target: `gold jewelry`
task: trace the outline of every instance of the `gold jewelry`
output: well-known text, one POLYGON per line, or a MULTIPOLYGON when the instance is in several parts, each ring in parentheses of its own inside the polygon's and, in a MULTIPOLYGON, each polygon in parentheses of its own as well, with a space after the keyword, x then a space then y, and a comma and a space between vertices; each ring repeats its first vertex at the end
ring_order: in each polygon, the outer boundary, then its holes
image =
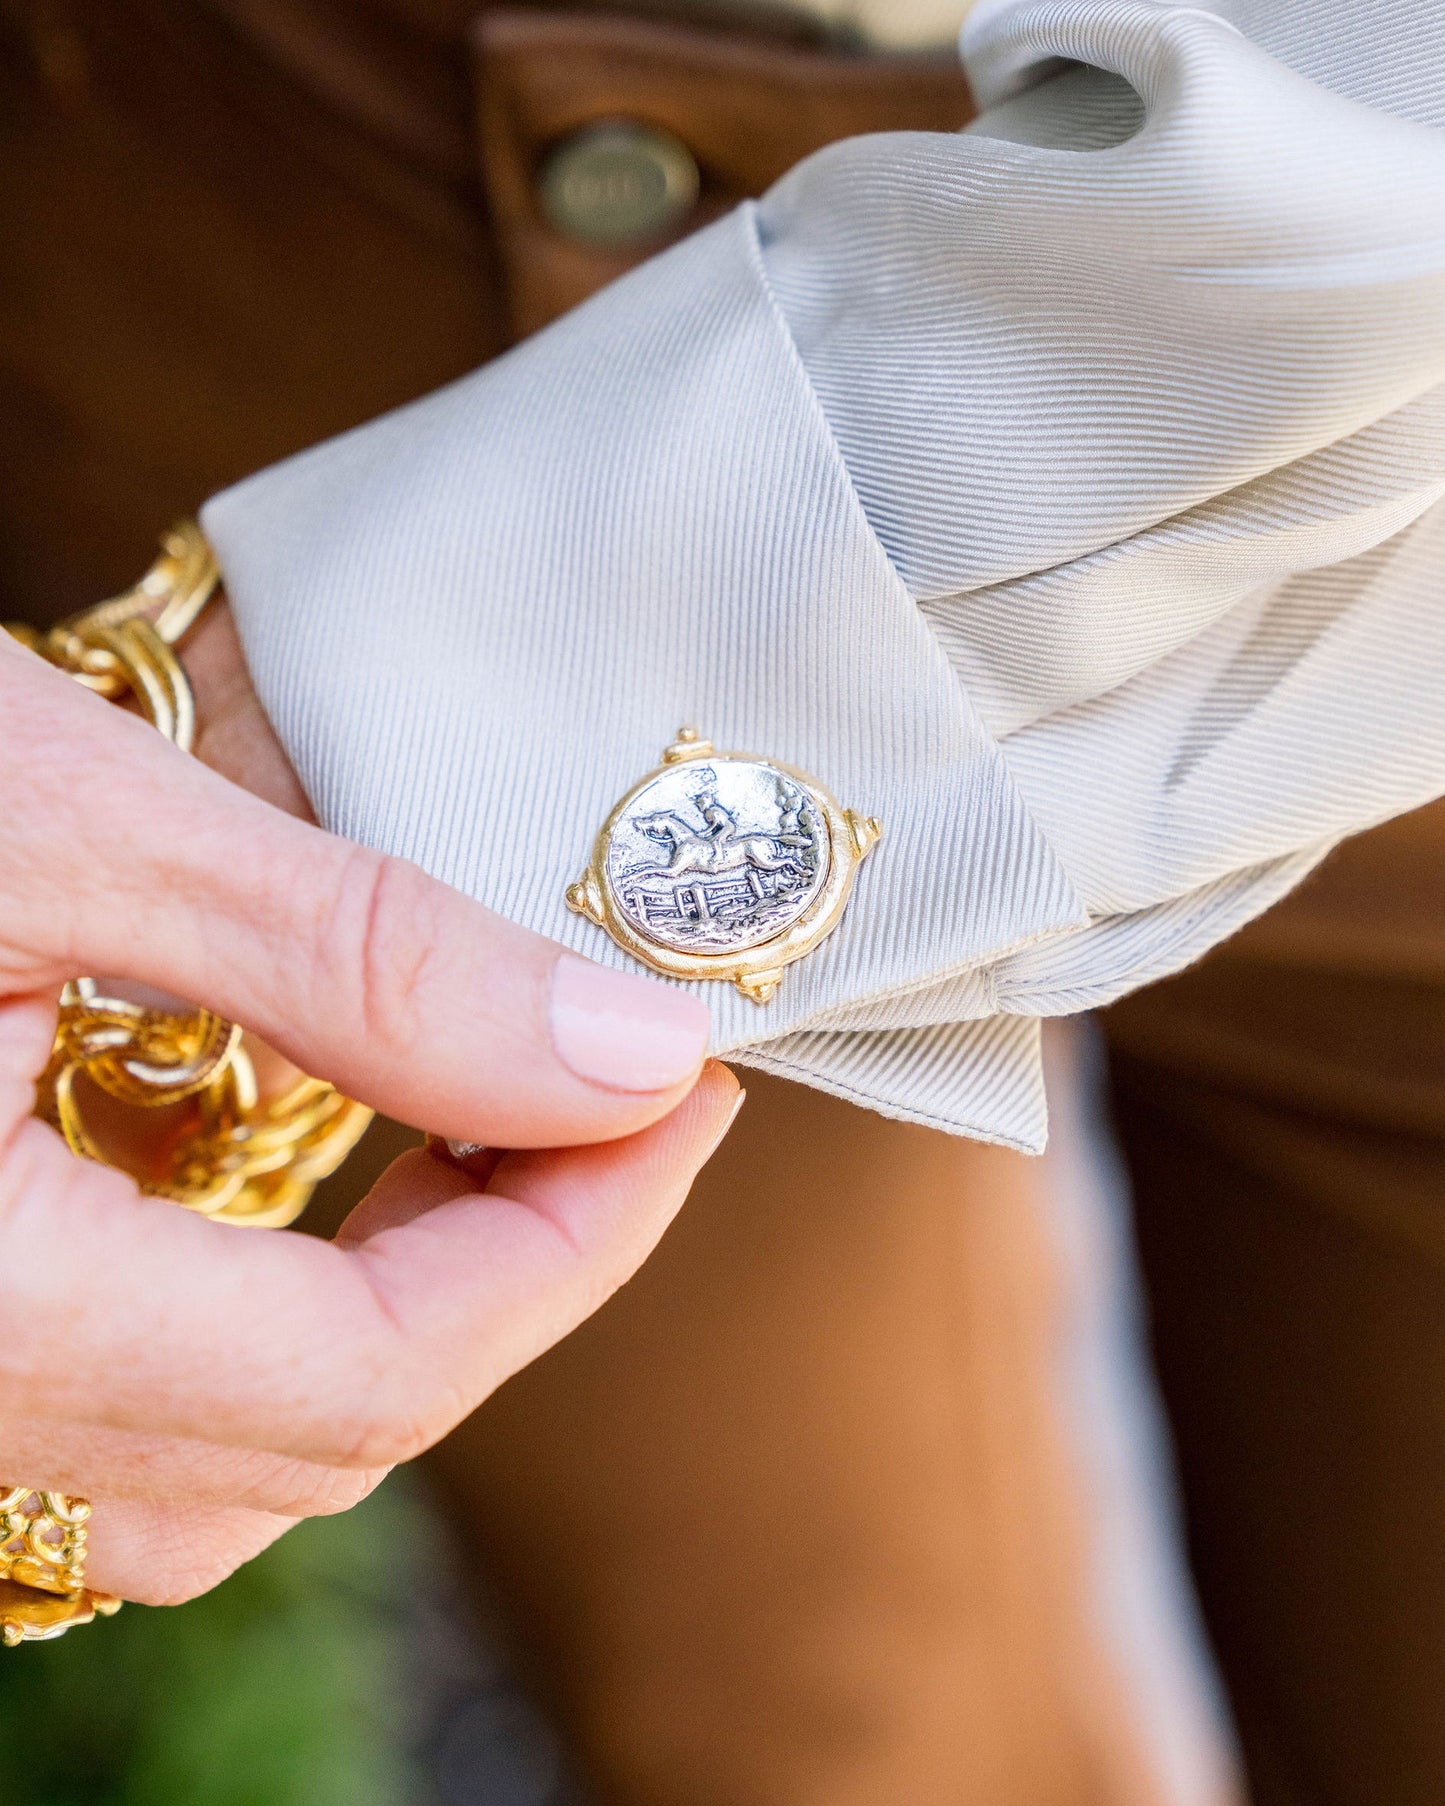
POLYGON ((209 545, 194 522, 179 523, 162 536, 163 553, 136 586, 43 632, 24 624, 10 624, 7 631, 29 648, 108 700, 120 700, 131 693, 154 725, 184 751, 191 751, 195 727, 194 700, 189 682, 173 648, 194 623, 219 584, 219 570, 209 545))
MULTIPOLYGON (((316 1184, 336 1170, 369 1124, 373 1113, 321 1081, 302 1076, 281 1098, 262 1100, 243 1030, 204 1010, 170 1011, 103 994, 95 979, 78 978, 64 987, 52 1056, 37 1086, 36 1113, 57 1128, 75 1154, 114 1166, 104 1135, 85 1115, 87 1086, 129 1106, 172 1109, 153 1170, 132 1173, 141 1190, 230 1223, 284 1227, 300 1216, 316 1184)), ((156 728, 185 752, 193 747, 196 719, 192 688, 174 648, 198 617, 220 582, 216 560, 198 525, 185 521, 162 537, 163 554, 135 587, 44 632, 19 624, 8 631, 40 656, 105 698, 132 698, 156 728)), ((119 1602, 82 1586, 88 1503, 84 1499, 23 1488, 0 1489, 0 1626, 5 1644, 57 1636, 72 1625, 118 1610, 119 1602)))
MULTIPOLYGON (((218 1219, 257 1226, 286 1226, 302 1212, 316 1183, 334 1172, 367 1127, 373 1114, 320 1081, 303 1077, 281 1097, 263 1102, 242 1030, 203 1010, 174 1012, 106 996, 93 979, 80 978, 65 986, 52 1056, 37 1088, 37 1113, 59 1130, 76 1155, 114 1165, 103 1138, 85 1119, 87 1084, 128 1105, 149 1108, 190 1104, 167 1138, 158 1167, 132 1175, 143 1190, 218 1219)), ((135 587, 42 633, 23 626, 9 630, 39 655, 107 699, 133 697, 154 726, 183 750, 192 748, 196 712, 190 683, 174 647, 195 622, 220 582, 215 557, 196 523, 182 522, 162 537, 163 554, 135 587)))
POLYGON ((84 1588, 84 1568, 90 1505, 84 1499, 62 1494, 0 1485, 0 1641, 11 1648, 23 1641, 53 1639, 75 1624, 89 1622, 95 1615, 110 1616, 120 1609, 119 1599, 84 1588))
POLYGON ((592 920, 632 956, 672 978, 726 980, 757 1004, 770 1002, 787 966, 810 953, 839 925, 859 866, 882 837, 879 821, 842 807, 813 776, 777 760, 739 752, 718 752, 692 728, 684 727, 653 769, 616 804, 600 831, 587 872, 566 891, 568 907, 592 920))

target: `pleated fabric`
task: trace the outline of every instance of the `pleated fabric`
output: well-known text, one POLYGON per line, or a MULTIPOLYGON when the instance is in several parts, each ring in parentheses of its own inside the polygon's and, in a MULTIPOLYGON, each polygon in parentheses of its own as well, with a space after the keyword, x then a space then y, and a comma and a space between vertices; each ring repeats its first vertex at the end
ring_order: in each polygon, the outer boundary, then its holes
POLYGON ((614 799, 652 765, 678 725, 804 766, 886 827, 841 929, 762 1008, 708 984, 717 1051, 919 1121, 1033 1150, 1045 1137, 1036 1019, 1094 1006, 1192 960, 1295 884, 1342 836, 1445 792, 1445 16, 1428 0, 1219 0, 1209 8, 1129 0, 981 0, 964 31, 964 50, 985 111, 966 134, 858 138, 811 157, 766 196, 646 265, 522 347, 448 390, 243 483, 206 507, 259 693, 326 825, 411 859, 508 915, 612 964, 625 957, 562 901, 614 799))

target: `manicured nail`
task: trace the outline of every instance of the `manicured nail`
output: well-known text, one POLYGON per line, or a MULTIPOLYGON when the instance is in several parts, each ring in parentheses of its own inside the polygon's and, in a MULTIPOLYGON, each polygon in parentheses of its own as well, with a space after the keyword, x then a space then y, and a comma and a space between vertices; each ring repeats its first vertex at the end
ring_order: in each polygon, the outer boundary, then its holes
POLYGON ((747 1093, 745 1089, 739 1089, 725 1120, 718 1131, 702 1163, 705 1166, 714 1156, 731 1130, 746 1099, 747 1093))
POLYGON ((650 1092, 673 1088, 695 1074, 705 1055, 710 1026, 707 1008, 689 994, 564 953, 552 969, 550 1019, 555 1048, 563 1063, 580 1078, 623 1092, 650 1092))

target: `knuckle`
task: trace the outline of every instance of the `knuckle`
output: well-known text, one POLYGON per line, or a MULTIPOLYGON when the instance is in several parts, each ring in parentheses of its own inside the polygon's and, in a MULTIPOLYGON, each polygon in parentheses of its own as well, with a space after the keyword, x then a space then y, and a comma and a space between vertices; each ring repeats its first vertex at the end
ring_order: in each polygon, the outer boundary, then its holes
POLYGON ((218 1505, 296 1518, 341 1514, 362 1501, 384 1476, 386 1469, 347 1470, 294 1457, 265 1456, 251 1450, 221 1450, 210 1456, 204 1478, 209 1493, 218 1505))
POLYGON ((396 1416, 368 1417, 359 1424, 337 1457, 336 1467, 349 1471, 391 1468, 413 1460, 427 1449, 435 1439, 428 1419, 411 1413, 396 1416))
POLYGON ((381 1481, 389 1470, 385 1465, 367 1468, 351 1469, 330 1466, 317 1472, 313 1467, 302 1476, 298 1471, 286 1486, 278 1487, 266 1508, 279 1515, 311 1518, 343 1514, 363 1502, 381 1481))
POLYGON ((368 1042, 407 1053, 419 1038, 421 1013, 417 1003, 438 941, 433 929, 435 901, 432 883, 410 862, 358 848, 347 859, 338 893, 336 911, 346 925, 329 943, 348 951, 350 983, 354 986, 360 1030, 368 1042))
POLYGON ((95 827, 117 811, 105 807, 129 779, 127 720, 83 695, 77 686, 0 632, 0 718, 5 724, 8 759, 0 763, 0 811, 6 830, 0 841, 0 986, 11 989, 52 983, 70 974, 84 955, 83 944, 99 913, 112 910, 115 873, 106 871, 114 843, 95 827), (78 791, 71 778, 78 769, 94 780, 78 791))
POLYGON ((402 1362, 387 1385, 377 1389, 328 1458, 335 1467, 351 1472, 388 1469, 407 1463, 427 1451, 479 1403, 482 1394, 471 1395, 449 1385, 439 1385, 434 1372, 417 1372, 412 1364, 402 1362))

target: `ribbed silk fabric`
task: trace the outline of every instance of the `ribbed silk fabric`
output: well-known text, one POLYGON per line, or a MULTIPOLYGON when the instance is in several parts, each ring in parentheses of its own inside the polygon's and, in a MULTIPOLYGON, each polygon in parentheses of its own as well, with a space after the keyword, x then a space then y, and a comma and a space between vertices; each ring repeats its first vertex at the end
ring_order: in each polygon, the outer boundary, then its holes
POLYGON ((966 134, 858 138, 811 157, 767 195, 644 266, 524 346, 447 390, 245 482, 206 507, 259 693, 324 823, 410 859, 517 920, 611 964, 625 957, 562 901, 611 805, 686 721, 716 741, 800 763, 886 826, 841 928, 762 1008, 710 984, 716 1050, 912 1119, 1033 1150, 1045 1136, 1037 1019, 1088 1008, 1189 962, 1290 888, 1340 837, 1445 792, 1445 210, 1445 12, 1431 0, 1218 0, 1208 8, 1128 0, 980 0, 963 46, 985 112, 966 134))

